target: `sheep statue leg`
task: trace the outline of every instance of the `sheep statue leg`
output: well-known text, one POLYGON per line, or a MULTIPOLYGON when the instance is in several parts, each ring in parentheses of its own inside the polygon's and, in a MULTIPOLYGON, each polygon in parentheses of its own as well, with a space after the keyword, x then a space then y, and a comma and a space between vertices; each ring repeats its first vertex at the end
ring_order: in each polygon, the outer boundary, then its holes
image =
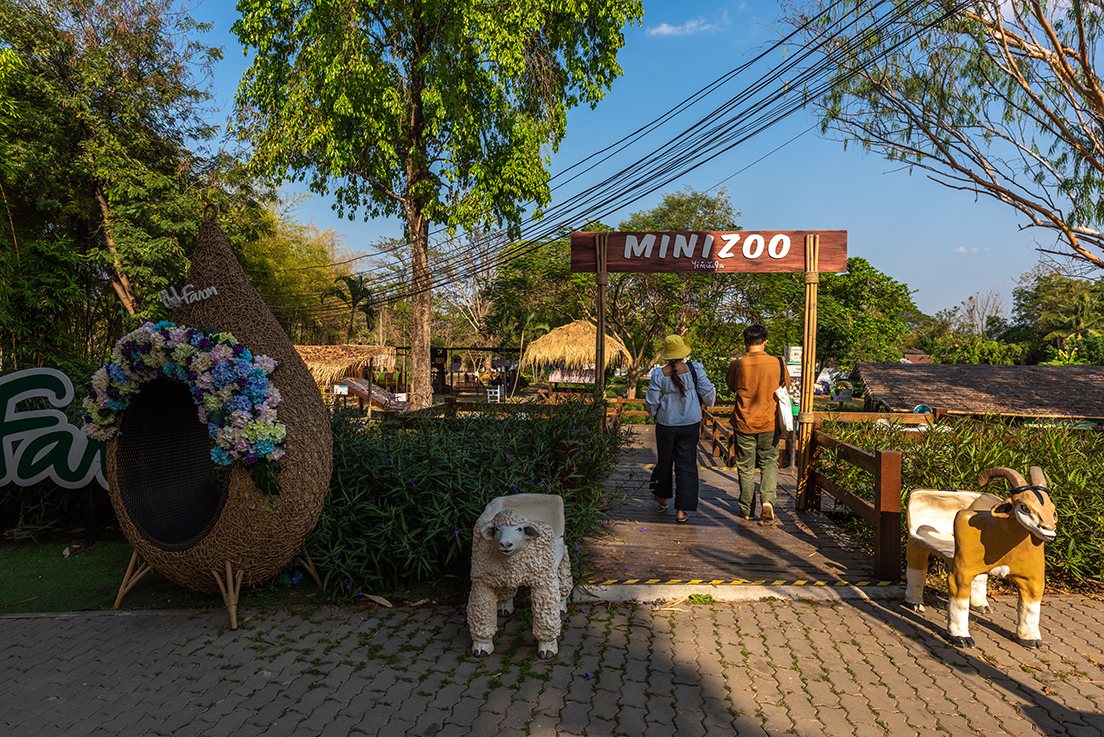
POLYGON ((554 588, 550 586, 532 587, 533 634, 538 643, 537 648, 538 659, 550 659, 558 653, 558 639, 562 626, 559 603, 558 588, 554 588))
POLYGON ((498 615, 503 616, 507 616, 513 613, 514 609, 514 604, 513 595, 510 598, 498 601, 497 610, 498 615))
POLYGON ((494 591, 484 584, 473 581, 467 608, 467 616, 469 628, 473 643, 471 653, 476 657, 484 657, 494 652, 493 638, 497 628, 497 619, 495 611, 497 601, 497 597, 494 591))
POLYGON ((1043 583, 1027 580, 1016 581, 1019 590, 1018 617, 1016 639, 1021 645, 1028 648, 1037 648, 1041 647, 1040 614, 1043 583))
POLYGON ((906 550, 907 565, 906 574, 906 589, 904 606, 916 612, 924 612, 923 597, 924 587, 926 580, 928 566, 929 552, 924 546, 910 541, 906 550))
POLYGON ((561 559, 558 570, 560 605, 560 612, 563 616, 567 614, 567 607, 573 588, 573 582, 571 572, 571 565, 568 555, 565 551, 561 559))
POLYGON ((987 574, 979 574, 973 581, 971 585, 970 602, 970 606, 971 610, 983 613, 990 613, 990 608, 987 599, 987 574))
POLYGON ((975 643, 969 634, 970 593, 972 585, 973 577, 967 576, 952 568, 948 576, 949 597, 948 602, 948 642, 957 647, 971 648, 975 647, 975 643))

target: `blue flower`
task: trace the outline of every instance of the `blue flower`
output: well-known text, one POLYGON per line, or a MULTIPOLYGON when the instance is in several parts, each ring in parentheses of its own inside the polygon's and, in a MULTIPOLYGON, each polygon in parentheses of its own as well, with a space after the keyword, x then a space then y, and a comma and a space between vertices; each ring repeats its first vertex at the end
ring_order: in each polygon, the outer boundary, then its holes
POLYGON ((112 381, 116 383, 125 384, 131 383, 131 379, 126 375, 122 368, 116 364, 112 363, 107 365, 108 372, 112 381))
POLYGON ((231 464, 233 459, 230 456, 223 448, 217 446, 211 449, 211 459, 215 464, 225 466, 231 464))
POLYGON ((236 381, 237 376, 233 365, 227 361, 216 365, 211 372, 214 385, 220 389, 236 381))

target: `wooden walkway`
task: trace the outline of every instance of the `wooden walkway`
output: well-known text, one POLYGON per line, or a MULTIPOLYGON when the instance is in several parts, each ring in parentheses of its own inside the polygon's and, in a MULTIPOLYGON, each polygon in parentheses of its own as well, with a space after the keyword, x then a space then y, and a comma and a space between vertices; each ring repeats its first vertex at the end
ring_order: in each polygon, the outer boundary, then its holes
POLYGON ((656 459, 653 426, 637 426, 634 444, 622 457, 612 484, 620 484, 629 494, 624 502, 611 510, 606 524, 607 534, 586 544, 591 563, 585 580, 592 585, 671 584, 736 584, 788 586, 862 586, 885 585, 872 579, 873 558, 853 544, 828 517, 820 513, 799 513, 795 511, 796 477, 792 467, 780 471, 775 526, 764 526, 738 517, 739 488, 736 470, 717 465, 704 441, 699 444, 699 509, 685 525, 675 523, 673 505, 667 514, 654 509, 647 484, 656 459))

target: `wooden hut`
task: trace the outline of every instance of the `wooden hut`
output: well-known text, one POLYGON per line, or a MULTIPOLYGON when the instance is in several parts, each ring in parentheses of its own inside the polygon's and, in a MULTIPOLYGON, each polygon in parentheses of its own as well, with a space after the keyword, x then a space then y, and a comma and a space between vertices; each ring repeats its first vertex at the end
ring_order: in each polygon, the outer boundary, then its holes
POLYGON ((316 383, 323 388, 342 383, 342 379, 350 377, 361 377, 370 366, 377 370, 393 370, 396 362, 396 353, 394 347, 384 346, 346 345, 323 346, 315 345, 296 345, 295 349, 303 359, 316 383))
POLYGON ((855 371, 864 384, 866 410, 911 411, 918 405, 966 413, 994 413, 1017 416, 1104 418, 1104 366, 1035 366, 944 364, 887 364, 859 363, 855 371))
MULTIPOLYGON (((550 388, 555 392, 559 383, 594 383, 596 378, 593 367, 595 363, 597 327, 587 320, 578 320, 553 330, 526 346, 521 362, 522 366, 553 366, 553 371, 549 379, 550 388)), ((617 362, 630 359, 628 350, 618 338, 606 334, 605 339, 605 369, 617 362)))
MULTIPOLYGON (((566 369, 583 369, 595 365, 597 327, 587 320, 578 320, 569 324, 556 328, 526 346, 522 359, 522 366, 534 366, 549 365, 566 369)), ((607 368, 621 359, 629 360, 629 352, 619 339, 607 334, 605 356, 607 368)))

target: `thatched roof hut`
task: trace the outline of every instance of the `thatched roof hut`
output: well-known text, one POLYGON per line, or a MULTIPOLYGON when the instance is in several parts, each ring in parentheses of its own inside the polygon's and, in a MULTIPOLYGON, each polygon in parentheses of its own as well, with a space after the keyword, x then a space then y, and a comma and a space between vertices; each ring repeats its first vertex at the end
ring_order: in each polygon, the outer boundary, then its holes
POLYGON ((297 345, 295 349, 303 359, 316 383, 320 386, 327 386, 337 383, 344 377, 358 377, 371 365, 377 370, 389 370, 394 368, 396 361, 396 353, 394 347, 382 346, 348 345, 325 346, 297 345))
MULTIPOLYGON (((595 364, 597 327, 587 320, 578 320, 567 325, 559 327, 540 337, 526 347, 521 362, 523 366, 544 365, 561 366, 567 368, 584 368, 595 364)), ((607 334, 605 350, 606 369, 619 358, 630 360, 629 352, 619 339, 607 334)))
POLYGON ((945 364, 885 364, 859 363, 855 370, 864 385, 867 409, 886 408, 891 411, 909 411, 921 404, 954 412, 993 413, 1021 416, 1066 416, 1104 419, 1104 366, 1024 366, 945 364))

